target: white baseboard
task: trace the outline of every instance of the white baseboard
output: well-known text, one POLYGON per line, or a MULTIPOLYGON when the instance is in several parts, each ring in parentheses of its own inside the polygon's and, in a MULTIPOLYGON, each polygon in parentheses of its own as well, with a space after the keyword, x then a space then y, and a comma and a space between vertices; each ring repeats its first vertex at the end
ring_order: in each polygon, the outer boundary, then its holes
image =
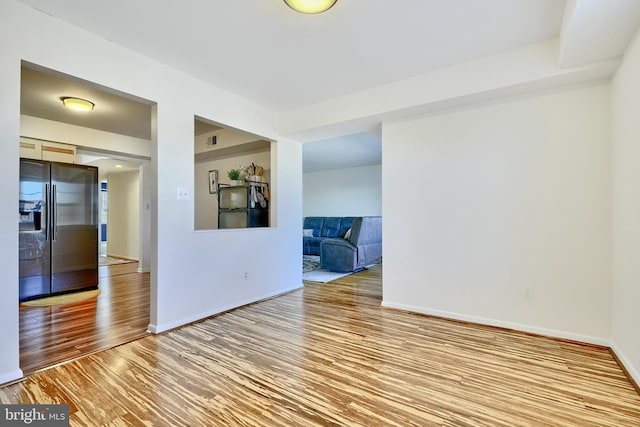
POLYGON ((456 320, 515 330, 545 336, 581 342, 601 346, 610 347, 610 342, 608 339, 579 334, 563 331, 538 327, 534 326, 509 322, 493 319, 466 315, 457 313, 419 307, 391 302, 383 301, 381 305, 385 307, 434 316, 456 320))
POLYGON ((622 364, 637 386, 640 387, 640 373, 632 364, 622 351, 616 344, 615 342, 612 342, 610 348, 615 354, 618 359, 622 364))
POLYGON ((6 374, 0 375, 0 385, 14 381, 23 378, 24 375, 22 370, 19 369, 6 374))
POLYGON ((123 255, 111 253, 107 253, 107 257, 117 258, 126 260, 139 262, 139 259, 136 257, 134 257, 123 255))
POLYGON ((237 302, 226 306, 218 307, 214 309, 171 322, 158 325, 154 324, 149 324, 146 332, 156 334, 207 318, 208 317, 250 304, 291 292, 292 291, 302 288, 302 285, 298 285, 290 288, 283 289, 273 292, 261 295, 255 298, 237 302))

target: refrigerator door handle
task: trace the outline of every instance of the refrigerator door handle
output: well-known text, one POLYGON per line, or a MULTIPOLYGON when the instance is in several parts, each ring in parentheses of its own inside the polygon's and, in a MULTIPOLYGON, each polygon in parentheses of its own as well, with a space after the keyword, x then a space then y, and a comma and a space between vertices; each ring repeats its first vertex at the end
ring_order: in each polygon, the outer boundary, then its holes
POLYGON ((51 241, 51 228, 50 211, 51 207, 50 202, 50 193, 49 184, 45 184, 45 216, 44 220, 45 228, 45 237, 46 241, 51 241))
POLYGON ((55 234, 56 234, 57 216, 57 189, 55 183, 52 187, 52 191, 51 212, 51 233, 50 231, 51 241, 53 241, 56 239, 55 234))

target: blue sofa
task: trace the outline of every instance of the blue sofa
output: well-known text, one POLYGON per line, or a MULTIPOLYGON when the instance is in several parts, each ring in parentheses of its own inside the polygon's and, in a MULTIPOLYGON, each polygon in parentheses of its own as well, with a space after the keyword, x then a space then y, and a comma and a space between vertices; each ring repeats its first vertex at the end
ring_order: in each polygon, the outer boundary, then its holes
POLYGON ((307 217, 304 221, 304 228, 309 235, 303 237, 303 253, 307 255, 320 255, 320 266, 324 269, 340 272, 348 272, 360 270, 369 265, 381 262, 382 256, 382 220, 380 216, 374 217, 307 217))
POLYGON ((323 240, 330 238, 344 238, 345 234, 351 227, 354 217, 305 217, 303 225, 303 255, 320 255, 320 247, 323 240))

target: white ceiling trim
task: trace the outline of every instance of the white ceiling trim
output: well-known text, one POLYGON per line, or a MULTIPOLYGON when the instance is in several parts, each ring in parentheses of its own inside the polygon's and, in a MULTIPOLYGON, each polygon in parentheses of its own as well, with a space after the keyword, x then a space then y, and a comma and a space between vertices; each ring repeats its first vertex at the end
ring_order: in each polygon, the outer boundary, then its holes
POLYGON ((573 67, 621 56, 640 25, 640 1, 636 0, 567 0, 560 38, 560 48, 558 54, 558 62, 560 67, 573 67))
POLYGON ((470 103, 475 103, 501 96, 511 96, 536 90, 608 78, 614 73, 620 63, 619 59, 608 60, 569 69, 558 68, 556 63, 558 40, 552 39, 430 73, 363 91, 284 113, 281 116, 281 133, 303 142, 332 137, 374 128, 383 121, 446 109, 470 103))

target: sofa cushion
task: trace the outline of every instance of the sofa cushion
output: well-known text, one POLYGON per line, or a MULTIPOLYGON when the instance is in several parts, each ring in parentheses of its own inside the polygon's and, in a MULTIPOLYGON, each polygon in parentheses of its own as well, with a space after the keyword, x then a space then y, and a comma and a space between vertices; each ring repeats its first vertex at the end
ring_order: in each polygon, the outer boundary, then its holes
POLYGON ((352 223, 355 218, 356 217, 342 217, 341 219, 339 231, 337 237, 344 238, 348 230, 350 230, 352 226, 352 223))
POLYGON ((303 254, 308 255, 320 255, 321 242, 327 238, 315 237, 303 237, 303 254))
POLYGON ((319 237, 308 237, 304 239, 304 240, 308 246, 317 246, 319 247, 322 241, 326 239, 319 237))
POLYGON ((368 265, 380 262, 382 257, 382 221, 381 217, 356 217, 352 222, 351 233, 345 238, 324 238, 320 247, 321 267, 334 271, 354 271, 364 268, 368 265))
POLYGON ((324 239, 321 245, 320 262, 321 268, 331 271, 342 272, 347 272, 354 271, 357 267, 357 248, 344 239, 336 238, 327 238, 329 239, 324 239))
POLYGON ((335 238, 339 236, 340 227, 342 218, 338 217, 326 217, 322 229, 320 236, 328 238, 335 238))
POLYGON ((320 255, 320 244, 323 239, 336 238, 345 238, 345 234, 352 226, 353 221, 356 217, 305 217, 303 223, 303 253, 306 255, 320 255), (311 236, 309 236, 309 230, 311 230, 311 236))
POLYGON ((320 237, 321 233, 324 223, 325 217, 306 217, 304 220, 303 229, 313 229, 313 237, 320 237))
POLYGON ((351 228, 354 217, 326 217, 324 223, 323 228, 321 233, 321 237, 334 238, 343 238, 348 229, 351 228))

